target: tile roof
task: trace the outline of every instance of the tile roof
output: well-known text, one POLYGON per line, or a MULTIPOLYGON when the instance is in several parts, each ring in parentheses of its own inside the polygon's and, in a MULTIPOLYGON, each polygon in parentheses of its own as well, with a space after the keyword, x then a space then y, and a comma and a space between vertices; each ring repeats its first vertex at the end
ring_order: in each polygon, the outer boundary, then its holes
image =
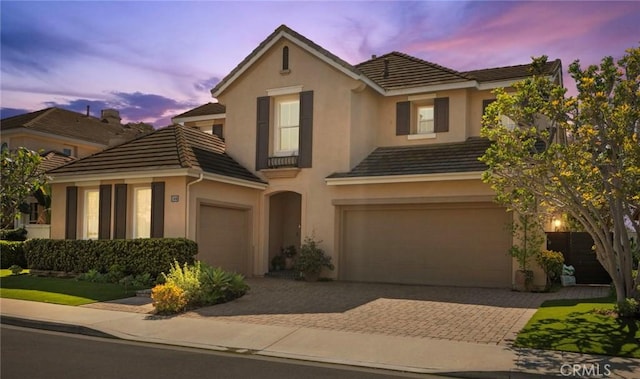
MULTIPOLYGON (((531 64, 521 64, 523 65, 518 65, 502 67, 483 69, 464 72, 463 74, 471 78, 482 82, 524 78, 530 76, 531 76, 531 64)), ((552 61, 548 61, 543 68, 543 72, 548 75, 551 75, 560 70, 561 70, 561 63, 560 58, 552 61)))
POLYGON ((173 119, 190 117, 203 116, 217 114, 223 114, 226 112, 226 108, 224 105, 217 103, 213 103, 209 102, 209 103, 199 106, 183 113, 173 117, 173 119))
POLYGON ((55 176, 63 174, 68 175, 96 174, 189 168, 239 179, 262 183, 263 181, 254 175, 228 155, 226 155, 224 142, 216 136, 202 132, 194 128, 177 125, 172 125, 155 131, 151 133, 52 170, 47 173, 55 176))
POLYGON ((486 165, 478 160, 484 153, 491 143, 488 139, 477 137, 472 137, 463 142, 435 144, 431 145, 388 147, 380 147, 376 149, 360 163, 349 172, 332 174, 327 178, 343 178, 383 176, 453 173, 483 171, 487 169, 486 165))
POLYGON ((42 160, 39 166, 39 171, 46 172, 55 168, 76 160, 76 158, 54 151, 49 151, 41 154, 42 160))
POLYGON ((463 74, 454 70, 405 54, 398 52, 393 52, 379 57, 373 58, 357 65, 356 68, 385 90, 390 90, 425 86, 429 85, 444 84, 467 81, 471 80, 463 74), (385 77, 385 65, 387 74, 385 77))
POLYGON ((107 146, 118 140, 129 139, 139 135, 142 131, 120 125, 111 124, 101 121, 97 118, 59 108, 53 107, 29 113, 6 118, 0 121, 0 130, 4 131, 21 129, 35 131, 63 137, 71 138, 102 145, 107 146))

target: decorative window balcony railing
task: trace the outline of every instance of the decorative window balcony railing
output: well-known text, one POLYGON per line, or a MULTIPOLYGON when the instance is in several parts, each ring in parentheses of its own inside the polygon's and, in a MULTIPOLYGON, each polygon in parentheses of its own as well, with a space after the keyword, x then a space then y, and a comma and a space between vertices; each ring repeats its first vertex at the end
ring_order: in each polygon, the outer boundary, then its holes
POLYGON ((279 168, 298 167, 298 156, 285 156, 281 157, 276 156, 268 158, 268 168, 270 169, 279 168))

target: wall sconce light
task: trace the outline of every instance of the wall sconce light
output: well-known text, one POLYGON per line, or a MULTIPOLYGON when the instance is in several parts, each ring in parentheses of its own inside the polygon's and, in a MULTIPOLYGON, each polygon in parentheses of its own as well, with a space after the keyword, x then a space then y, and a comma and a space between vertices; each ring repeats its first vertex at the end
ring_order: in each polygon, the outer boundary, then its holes
POLYGON ((554 218, 553 221, 554 231, 558 232, 562 224, 562 221, 558 218, 554 218))

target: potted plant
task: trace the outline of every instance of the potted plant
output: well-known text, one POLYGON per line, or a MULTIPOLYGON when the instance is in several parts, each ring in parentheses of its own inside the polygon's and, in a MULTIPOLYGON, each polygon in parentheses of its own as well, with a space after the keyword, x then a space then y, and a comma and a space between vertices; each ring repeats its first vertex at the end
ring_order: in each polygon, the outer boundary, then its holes
POLYGON ((512 234, 516 240, 519 240, 519 244, 512 246, 509 250, 509 254, 517 260, 518 264, 518 269, 515 274, 515 290, 520 291, 530 291, 533 283, 533 271, 529 269, 530 260, 539 255, 544 241, 544 234, 536 217, 532 215, 517 213, 518 217, 518 223, 512 224, 512 234))
POLYGON ((326 255, 322 249, 317 245, 322 241, 316 241, 311 237, 306 237, 304 242, 300 249, 300 253, 299 253, 295 263, 295 270, 299 272, 306 281, 317 281, 323 268, 327 268, 333 270, 334 266, 331 262, 331 257, 326 255))
POLYGON ((285 259, 283 255, 277 255, 272 258, 271 263, 273 272, 274 271, 279 271, 285 268, 285 259))
POLYGON ((294 265, 294 259, 297 253, 297 249, 294 245, 290 245, 290 246, 281 249, 281 255, 284 257, 285 261, 285 268, 288 270, 292 269, 294 265))

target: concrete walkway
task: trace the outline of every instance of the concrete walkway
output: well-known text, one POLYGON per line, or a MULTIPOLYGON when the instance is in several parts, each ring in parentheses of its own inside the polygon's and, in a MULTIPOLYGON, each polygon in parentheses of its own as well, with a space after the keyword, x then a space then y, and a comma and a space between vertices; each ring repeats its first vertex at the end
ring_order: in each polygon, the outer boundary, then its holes
MULTIPOLYGON (((234 302, 205 308, 175 317, 163 317, 142 313, 145 308, 144 300, 135 299, 139 304, 103 303, 89 307, 75 307, 7 299, 0 299, 2 323, 34 324, 47 328, 56 327, 79 333, 103 333, 130 340, 201 348, 250 354, 400 370, 421 373, 447 374, 462 377, 505 378, 564 376, 573 365, 611 371, 611 378, 640 378, 640 360, 513 348, 502 340, 497 343, 492 339, 473 342, 456 336, 455 329, 465 327, 463 320, 478 326, 484 321, 486 330, 491 330, 498 314, 506 313, 502 321, 512 330, 527 320, 532 311, 545 297, 557 294, 519 294, 507 291, 411 286, 366 285, 340 282, 320 283, 283 282, 271 279, 251 279, 251 293, 234 302), (433 338, 434 329, 429 324, 441 325, 448 335, 433 338), (430 321, 421 315, 428 311, 428 318, 441 317, 430 321), (481 312, 479 316, 467 307, 473 307, 481 312), (418 330, 417 335, 411 335, 408 330, 418 330), (468 312, 457 318, 464 309, 468 312), (120 308, 111 311, 105 307, 120 308)), ((575 287, 574 296, 587 296, 592 289, 575 287)), ((505 326, 498 332, 486 332, 486 336, 502 334, 505 326)), ((561 291, 557 296, 566 297, 561 291)))

